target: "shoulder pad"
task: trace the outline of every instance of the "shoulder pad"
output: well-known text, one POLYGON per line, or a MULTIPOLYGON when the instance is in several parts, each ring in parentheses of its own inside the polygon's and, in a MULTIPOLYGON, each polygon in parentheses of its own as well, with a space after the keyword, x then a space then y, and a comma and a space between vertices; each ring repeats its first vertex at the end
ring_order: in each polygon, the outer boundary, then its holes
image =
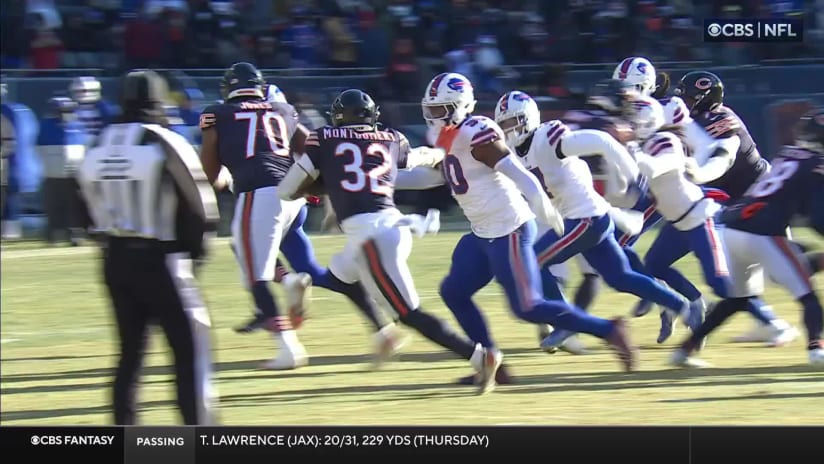
POLYGON ((666 101, 661 101, 663 106, 667 125, 682 125, 687 124, 691 121, 690 112, 687 108, 686 105, 682 99, 678 97, 671 97, 666 99, 666 101))
POLYGON ((218 113, 220 109, 220 105, 210 105, 205 108, 202 112, 199 119, 199 126, 201 130, 206 129, 213 127, 216 123, 218 113))
POLYGON ((321 135, 318 133, 329 126, 325 126, 325 127, 310 131, 305 141, 305 147, 320 147, 320 141, 321 135))
POLYGON ((740 128, 741 126, 739 121, 735 114, 723 111, 719 111, 710 113, 707 118, 704 127, 708 134, 715 138, 723 138, 730 137, 736 133, 740 128))
POLYGON ((570 133, 568 126, 559 120, 554 120, 543 124, 541 128, 545 133, 546 139, 550 146, 555 147, 561 139, 564 134, 570 133))
POLYGON ((680 146, 680 142, 674 134, 667 132, 659 132, 645 142, 644 147, 646 152, 651 156, 656 156, 668 149, 672 150, 676 148, 676 146, 680 146))
POLYGON ((503 133, 499 126, 492 119, 482 116, 472 116, 460 126, 461 132, 463 132, 470 141, 469 143, 470 147, 486 144, 504 138, 503 133))

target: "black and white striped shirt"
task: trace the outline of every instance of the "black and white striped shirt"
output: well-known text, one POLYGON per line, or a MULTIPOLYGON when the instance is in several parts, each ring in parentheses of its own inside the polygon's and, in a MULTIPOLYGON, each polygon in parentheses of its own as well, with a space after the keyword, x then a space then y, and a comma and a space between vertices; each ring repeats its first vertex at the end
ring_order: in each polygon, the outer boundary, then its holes
POLYGON ((106 127, 88 150, 77 174, 93 231, 110 236, 152 239, 164 242, 179 242, 180 251, 196 252, 202 245, 203 233, 215 230, 219 218, 216 196, 203 171, 198 155, 182 136, 155 124, 121 123, 106 127))

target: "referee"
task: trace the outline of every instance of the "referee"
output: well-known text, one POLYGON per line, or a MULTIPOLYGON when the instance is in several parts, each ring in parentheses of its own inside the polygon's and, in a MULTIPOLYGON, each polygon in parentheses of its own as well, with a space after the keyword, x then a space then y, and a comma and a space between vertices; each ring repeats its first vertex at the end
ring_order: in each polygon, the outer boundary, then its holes
POLYGON ((206 258, 206 236, 215 230, 219 219, 215 195, 203 171, 197 154, 183 137, 168 130, 164 107, 168 90, 163 79, 153 71, 142 70, 128 73, 122 81, 120 101, 122 114, 119 120, 104 129, 88 150, 77 174, 84 200, 87 225, 103 244, 103 275, 111 300, 119 331, 120 353, 113 390, 114 419, 116 424, 136 424, 135 397, 150 322, 158 321, 174 353, 178 405, 185 425, 213 424, 217 396, 211 384, 210 319, 195 283, 193 264, 206 258))

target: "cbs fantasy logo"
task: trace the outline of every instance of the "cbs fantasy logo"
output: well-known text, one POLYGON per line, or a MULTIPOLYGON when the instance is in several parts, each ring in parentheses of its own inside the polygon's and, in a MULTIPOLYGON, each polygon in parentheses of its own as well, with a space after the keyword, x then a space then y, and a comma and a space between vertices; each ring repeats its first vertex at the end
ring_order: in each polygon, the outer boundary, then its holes
POLYGON ((706 19, 704 23, 704 42, 803 42, 803 21, 799 19, 706 19))

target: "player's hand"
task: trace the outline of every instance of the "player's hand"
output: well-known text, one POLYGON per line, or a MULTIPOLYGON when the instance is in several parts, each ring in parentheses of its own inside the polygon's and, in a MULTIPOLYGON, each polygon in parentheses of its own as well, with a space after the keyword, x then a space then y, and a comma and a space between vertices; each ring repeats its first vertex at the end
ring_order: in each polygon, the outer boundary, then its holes
POLYGON ((305 195, 305 197, 304 197, 309 205, 313 206, 317 206, 321 203, 321 199, 319 196, 311 195, 305 195))
POLYGON ((685 170, 688 177, 694 180, 698 177, 698 174, 700 170, 700 167, 696 159, 692 157, 687 157, 685 160, 685 170))

